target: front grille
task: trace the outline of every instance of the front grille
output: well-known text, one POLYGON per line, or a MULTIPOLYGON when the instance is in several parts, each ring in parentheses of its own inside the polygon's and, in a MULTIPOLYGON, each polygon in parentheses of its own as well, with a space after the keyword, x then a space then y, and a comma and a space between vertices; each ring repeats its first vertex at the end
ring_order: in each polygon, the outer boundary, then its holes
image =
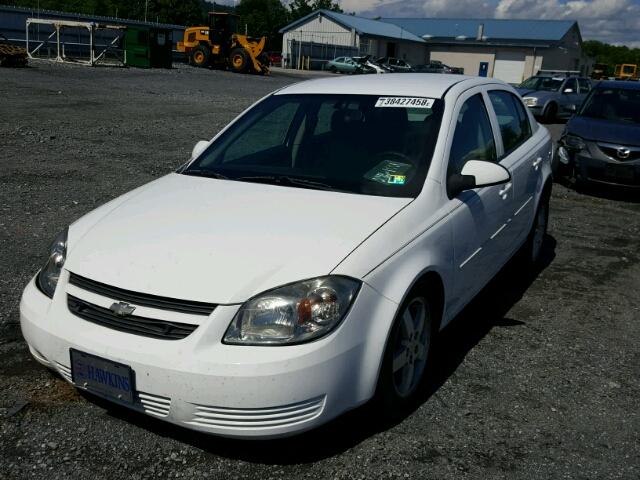
POLYGON ((136 306, 141 306, 184 313, 199 315, 210 315, 216 307, 216 304, 176 299, 134 292, 111 286, 92 280, 86 278, 70 272, 69 284, 70 283, 80 288, 111 299, 128 302, 136 306))
POLYGON ((196 325, 152 319, 131 315, 122 317, 115 314, 109 309, 92 304, 67 294, 67 302, 70 312, 79 317, 87 321, 113 329, 125 332, 159 339, 174 340, 183 339, 193 332, 198 327, 196 325))
POLYGON ((620 145, 606 144, 602 143, 598 143, 598 147, 603 153, 611 158, 621 162, 632 161, 640 159, 640 147, 625 147, 620 145), (630 151, 626 158, 621 158, 618 153, 618 148, 626 148, 630 151))

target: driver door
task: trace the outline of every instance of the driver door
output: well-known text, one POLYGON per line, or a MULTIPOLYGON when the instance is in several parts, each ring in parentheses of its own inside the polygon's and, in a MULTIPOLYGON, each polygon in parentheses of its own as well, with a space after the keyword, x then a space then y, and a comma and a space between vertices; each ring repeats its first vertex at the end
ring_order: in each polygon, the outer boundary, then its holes
MULTIPOLYGON (((513 205, 513 191, 511 182, 501 185, 489 186, 465 191, 450 199, 451 212, 449 217, 453 228, 454 260, 454 291, 450 298, 448 308, 457 313, 488 281, 503 264, 507 242, 508 217, 513 205)), ((487 108, 488 100, 479 88, 472 90, 460 99, 453 116, 455 120, 450 129, 453 133, 449 153, 447 177, 454 173, 460 173, 465 163, 470 160, 480 160, 497 162, 497 138, 487 108)))

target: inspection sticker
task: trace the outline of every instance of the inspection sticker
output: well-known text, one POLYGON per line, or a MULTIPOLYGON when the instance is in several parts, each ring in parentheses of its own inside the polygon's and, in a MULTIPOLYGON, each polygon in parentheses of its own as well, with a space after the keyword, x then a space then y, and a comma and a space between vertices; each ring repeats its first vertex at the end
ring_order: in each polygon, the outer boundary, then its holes
POLYGON ((387 183, 392 184, 398 185, 402 185, 404 184, 406 180, 406 176, 404 175, 389 175, 388 178, 387 183))
POLYGON ((392 107, 415 108, 432 108, 435 99, 431 98, 417 97, 379 97, 374 107, 392 107))

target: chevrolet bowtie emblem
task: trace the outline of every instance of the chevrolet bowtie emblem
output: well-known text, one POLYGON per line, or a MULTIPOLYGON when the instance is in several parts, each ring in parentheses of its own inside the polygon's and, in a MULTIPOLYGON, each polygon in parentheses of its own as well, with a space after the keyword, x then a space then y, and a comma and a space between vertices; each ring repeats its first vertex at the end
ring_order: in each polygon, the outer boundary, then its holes
POLYGON ((109 308, 113 313, 121 317, 129 316, 133 313, 136 307, 129 304, 125 302, 118 302, 112 304, 109 308))

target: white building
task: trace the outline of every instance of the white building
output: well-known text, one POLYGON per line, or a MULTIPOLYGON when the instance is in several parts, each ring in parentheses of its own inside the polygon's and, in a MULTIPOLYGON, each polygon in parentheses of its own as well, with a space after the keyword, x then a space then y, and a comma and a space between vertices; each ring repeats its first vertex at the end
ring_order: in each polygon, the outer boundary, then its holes
POLYGON ((425 41, 414 34, 394 24, 325 10, 318 10, 294 22, 280 30, 283 35, 283 56, 286 65, 295 68, 300 62, 301 58, 311 56, 314 68, 320 68, 325 61, 341 56, 371 55, 376 58, 386 56, 402 58, 414 64, 425 63, 425 41))
POLYGON ((471 75, 492 76, 511 83, 518 83, 542 70, 576 71, 587 75, 590 63, 582 51, 582 39, 577 22, 548 20, 404 18, 383 18, 375 20, 323 10, 318 10, 283 28, 283 57, 288 60, 288 66, 296 69, 300 57, 312 57, 312 68, 322 68, 323 63, 338 56, 352 56, 370 54, 375 58, 389 56, 404 59, 414 65, 436 60, 451 66, 464 68, 465 74, 471 75))

